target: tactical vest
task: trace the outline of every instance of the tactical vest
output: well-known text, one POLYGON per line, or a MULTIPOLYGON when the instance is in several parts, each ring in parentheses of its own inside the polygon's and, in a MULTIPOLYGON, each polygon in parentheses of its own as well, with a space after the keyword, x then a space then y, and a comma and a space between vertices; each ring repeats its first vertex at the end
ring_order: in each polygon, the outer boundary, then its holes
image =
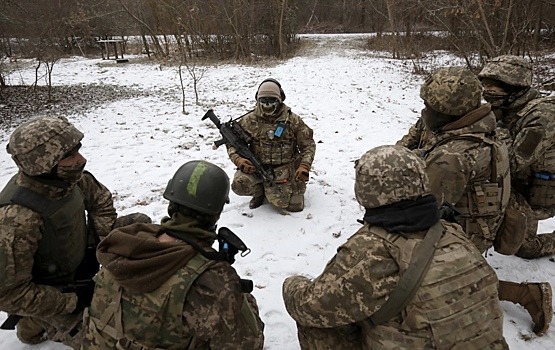
POLYGON ((473 242, 481 251, 490 247, 501 224, 504 211, 509 201, 511 188, 510 162, 507 148, 499 141, 490 139, 483 134, 463 134, 446 138, 435 145, 428 153, 437 147, 453 140, 467 140, 488 145, 491 150, 491 175, 489 179, 475 180, 467 185, 467 189, 455 205, 456 209, 461 213, 459 221, 465 232, 470 235, 473 242))
POLYGON ((293 113, 289 110, 285 110, 276 121, 269 121, 260 119, 255 128, 249 128, 248 130, 251 135, 253 144, 253 152, 262 164, 277 166, 292 162, 297 154, 299 153, 296 141, 296 136, 291 128, 289 121, 290 114, 293 113), (280 127, 284 130, 277 132, 280 127))
POLYGON ((64 198, 57 200, 49 199, 27 188, 18 186, 16 182, 16 174, 8 183, 0 194, 0 206, 17 204, 25 207, 41 215, 44 225, 42 237, 38 243, 38 248, 34 256, 34 263, 32 272, 33 282, 40 284, 61 285, 73 282, 75 272, 83 259, 87 245, 87 231, 85 213, 84 195, 78 186, 74 186, 73 190, 64 198))
POLYGON ((120 286, 107 269, 102 269, 94 279, 97 285, 94 299, 88 314, 88 337, 94 338, 96 343, 103 342, 104 347, 109 348, 136 350, 159 349, 194 349, 196 340, 182 325, 182 315, 186 297, 190 288, 196 279, 216 261, 205 258, 199 253, 159 288, 149 293, 142 293, 130 291, 120 286))
MULTIPOLYGON (((552 213, 555 213, 555 183, 555 140, 551 140, 551 144, 549 148, 539 155, 538 159, 533 162, 530 166, 531 174, 525 174, 531 177, 528 179, 521 179, 529 184, 526 193, 529 204, 536 209, 550 209, 552 213)), ((520 111, 517 114, 519 120, 526 118, 529 114, 538 109, 538 105, 543 110, 548 110, 550 114, 550 126, 555 128, 555 121, 552 120, 555 118, 555 95, 549 97, 539 98, 531 101, 520 111)))
MULTIPOLYGON (((474 247, 470 246, 463 233, 458 230, 455 225, 444 223, 445 233, 438 243, 432 262, 415 296, 400 314, 384 324, 372 326, 368 323, 363 323, 363 334, 368 347, 375 350, 396 348, 411 349, 476 349, 493 348, 493 344, 504 343, 502 332, 502 312, 499 306, 497 296, 497 287, 498 281, 495 273, 474 247)), ((370 231, 386 241, 385 247, 398 264, 402 275, 410 263, 415 247, 423 239, 407 238, 399 234, 391 234, 381 228, 373 226, 370 231)))

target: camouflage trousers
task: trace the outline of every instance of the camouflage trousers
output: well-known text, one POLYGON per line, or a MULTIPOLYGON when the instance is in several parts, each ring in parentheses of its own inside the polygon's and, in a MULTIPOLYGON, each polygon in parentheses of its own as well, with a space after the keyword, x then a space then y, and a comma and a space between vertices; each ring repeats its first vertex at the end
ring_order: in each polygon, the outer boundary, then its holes
POLYGON ((18 322, 16 327, 17 331, 17 336, 23 343, 30 344, 38 344, 47 340, 62 343, 74 349, 80 349, 83 338, 83 326, 82 322, 83 316, 83 312, 76 314, 71 314, 44 319, 32 317, 24 317, 18 322))
POLYGON ((291 211, 300 211, 304 209, 304 194, 306 190, 306 183, 294 180, 295 170, 293 164, 287 164, 274 168, 274 179, 271 181, 264 181, 259 177, 254 174, 246 174, 241 171, 236 171, 231 186, 233 192, 240 196, 247 196, 258 197, 265 196, 269 203, 278 208, 285 209, 291 211))
POLYGON ((363 349, 362 335, 360 327, 352 325, 330 328, 318 328, 302 326, 297 324, 298 337, 301 350, 352 350, 363 349))
POLYGON ((525 240, 515 255, 527 259, 532 259, 547 256, 555 255, 555 232, 541 234, 537 234, 538 226, 538 219, 545 219, 550 216, 544 211, 533 210, 521 194, 516 197, 520 197, 518 201, 520 209, 526 216, 526 235, 525 240))

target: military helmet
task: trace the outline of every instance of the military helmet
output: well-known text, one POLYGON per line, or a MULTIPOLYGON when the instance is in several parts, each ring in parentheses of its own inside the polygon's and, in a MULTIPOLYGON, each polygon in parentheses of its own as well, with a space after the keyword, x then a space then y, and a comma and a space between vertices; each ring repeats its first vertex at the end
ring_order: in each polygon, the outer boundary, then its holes
POLYGON ((474 73, 467 69, 460 67, 450 67, 437 70, 426 79, 420 90, 420 96, 427 104, 431 108, 437 112, 447 115, 454 116, 462 116, 479 107, 481 100, 481 94, 482 88, 479 80, 474 73))
POLYGON ((45 116, 30 120, 22 124, 13 131, 7 146, 7 151, 11 156, 21 171, 27 175, 34 176, 50 172, 56 165, 61 160, 83 139, 84 135, 65 118, 56 116, 45 116))
POLYGON ((522 57, 511 55, 503 55, 494 58, 487 62, 481 71, 477 76, 481 79, 486 78, 496 80, 508 85, 518 87, 530 87, 532 84, 532 68, 530 63, 522 57))
POLYGON ((418 156, 406 148, 401 146, 386 145, 374 148, 368 151, 355 163, 355 195, 359 204, 366 208, 376 208, 404 200, 415 199, 430 192, 429 181, 425 169, 425 164, 418 156))
POLYGON ((169 201, 205 214, 212 215, 219 215, 223 209, 224 204, 229 202, 229 196, 230 183, 229 178, 225 172, 219 167, 209 162, 197 160, 188 162, 182 165, 177 171, 169 182, 163 195, 169 201))

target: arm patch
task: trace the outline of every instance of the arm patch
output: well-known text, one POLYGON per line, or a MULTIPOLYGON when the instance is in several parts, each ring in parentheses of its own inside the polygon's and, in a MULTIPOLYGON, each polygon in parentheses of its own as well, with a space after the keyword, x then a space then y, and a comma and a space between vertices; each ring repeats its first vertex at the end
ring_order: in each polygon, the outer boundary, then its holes
POLYGON ((518 146, 515 150, 515 153, 524 158, 530 158, 534 153, 536 149, 542 140, 543 138, 543 133, 535 130, 531 130, 526 133, 524 137, 518 146))

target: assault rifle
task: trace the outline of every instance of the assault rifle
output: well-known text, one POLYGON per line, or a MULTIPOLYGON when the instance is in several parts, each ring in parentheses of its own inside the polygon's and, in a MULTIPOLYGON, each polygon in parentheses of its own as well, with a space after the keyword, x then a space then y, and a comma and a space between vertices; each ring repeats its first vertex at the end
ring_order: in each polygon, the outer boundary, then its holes
POLYGON ((212 109, 209 109, 202 118, 202 120, 209 119, 218 129, 222 137, 221 139, 214 142, 214 150, 225 143, 228 146, 233 146, 237 151, 239 155, 249 160, 254 166, 256 170, 256 174, 266 181, 271 181, 273 177, 272 173, 265 168, 250 150, 248 146, 252 139, 241 127, 236 120, 231 119, 227 122, 221 123, 217 116, 215 114, 212 109))
MULTIPOLYGON (((89 279, 77 280, 66 285, 53 286, 56 288, 62 293, 74 293, 80 295, 91 288, 94 288, 95 283, 91 278, 89 279)), ((14 330, 17 323, 24 317, 16 314, 9 314, 6 320, 0 325, 0 329, 5 330, 14 330)))
MULTIPOLYGON (((190 239, 189 237, 185 237, 177 232, 165 229, 173 236, 189 244, 198 252, 206 258, 210 260, 227 261, 231 266, 235 261, 235 256, 240 250, 242 258, 252 252, 237 235, 227 227, 222 227, 218 230, 217 237, 219 248, 217 252, 211 251, 207 251, 194 240, 190 239)), ((240 279, 241 288, 243 293, 249 293, 253 291, 253 281, 246 279, 240 279)))

